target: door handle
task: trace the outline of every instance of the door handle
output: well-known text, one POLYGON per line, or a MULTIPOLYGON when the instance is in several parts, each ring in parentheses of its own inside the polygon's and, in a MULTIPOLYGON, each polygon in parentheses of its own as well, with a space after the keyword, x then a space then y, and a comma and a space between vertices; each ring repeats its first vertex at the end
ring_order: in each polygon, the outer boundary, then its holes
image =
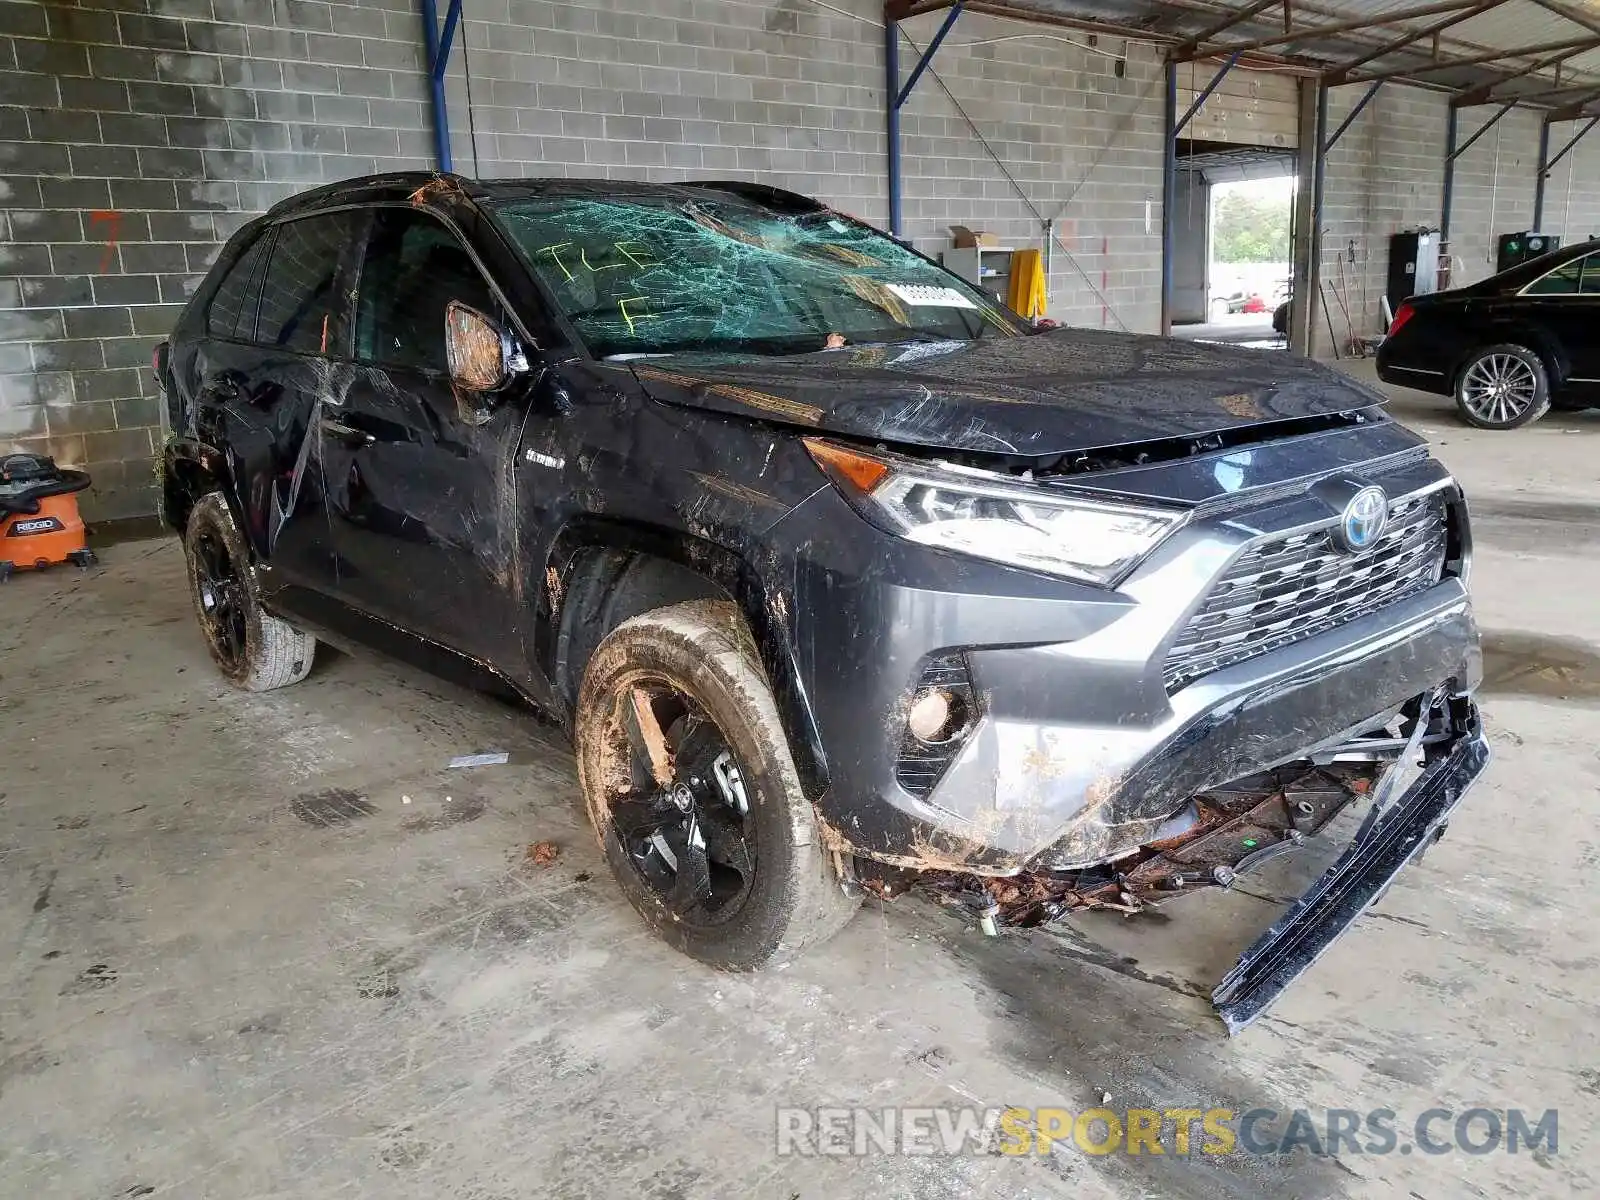
POLYGON ((212 376, 202 386, 202 396, 211 400, 224 403, 238 399, 241 390, 238 379, 233 374, 225 373, 212 376))
POLYGON ((320 427, 324 433, 346 443, 369 446, 375 443, 376 437, 362 430, 330 418, 322 418, 320 427))

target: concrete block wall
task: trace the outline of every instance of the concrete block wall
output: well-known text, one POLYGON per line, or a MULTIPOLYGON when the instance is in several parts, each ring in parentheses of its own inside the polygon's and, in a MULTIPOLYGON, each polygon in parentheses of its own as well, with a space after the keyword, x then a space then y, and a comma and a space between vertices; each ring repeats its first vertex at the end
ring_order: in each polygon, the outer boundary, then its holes
POLYGON ((387 168, 425 168, 433 162, 414 0, 371 0, 342 4, 311 0, 85 0, 74 4, 0 1, 0 448, 44 453, 92 472, 96 486, 84 505, 91 518, 142 515, 155 510, 153 461, 160 437, 158 402, 149 366, 153 346, 165 334, 225 238, 278 199, 315 183, 387 168))
POLYGON ((533 174, 659 180, 694 178, 758 178, 778 186, 816 194, 876 224, 885 220, 881 32, 869 18, 879 6, 868 0, 846 0, 824 8, 805 0, 672 0, 614 0, 606 4, 563 4, 540 0, 466 0, 465 37, 471 76, 472 109, 452 115, 459 127, 470 124, 469 151, 457 168, 484 177, 533 174))
MULTIPOLYGON (((1547 180, 1543 227, 1546 231, 1561 234, 1567 243, 1600 236, 1600 172, 1600 126, 1583 138, 1571 152, 1557 164, 1547 180)), ((1552 156, 1583 128, 1583 123, 1561 123, 1552 127, 1550 152, 1552 156)))
MULTIPOLYGON (((0 0, 0 448, 41 452, 90 470, 97 483, 85 506, 92 519, 152 512, 160 422, 148 357, 224 241, 242 223, 284 196, 321 182, 379 170, 429 168, 435 163, 416 0, 0 0)), ((454 165, 465 174, 757 178, 812 193, 879 225, 887 221, 881 11, 878 0, 606 0, 469 0, 449 79, 454 165)), ((1152 330, 1158 321, 1160 154, 1159 61, 1147 47, 1114 52, 1018 25, 968 16, 938 60, 949 96, 928 75, 904 113, 906 229, 924 250, 947 245, 949 223, 982 224, 1020 245, 1042 245, 1039 224, 961 114, 970 115, 1035 208, 1063 216, 1052 291, 1054 315, 1086 324, 1152 330)), ((909 23, 908 34, 925 45, 937 17, 909 23)))
MULTIPOLYGON (((1344 295, 1357 336, 1381 330, 1381 298, 1386 287, 1389 235, 1402 230, 1439 225, 1443 171, 1442 162, 1448 109, 1445 97, 1420 89, 1386 84, 1329 153, 1325 173, 1322 228, 1324 297, 1340 349, 1349 335, 1344 314, 1335 301, 1343 259, 1344 295)), ((1329 95, 1329 132, 1338 129, 1366 89, 1352 85, 1333 89, 1329 95)), ((1319 315, 1313 332, 1317 354, 1332 355, 1328 318, 1319 315)))
MULTIPOLYGON (((865 0, 820 5, 808 0, 682 0, 666 5, 637 0, 580 8, 538 0, 468 0, 465 34, 471 62, 471 143, 479 175, 561 174, 671 180, 689 176, 753 178, 815 195, 876 224, 887 224, 881 3, 865 0)), ((902 113, 905 234, 930 254, 948 245, 952 222, 991 229, 1010 244, 1043 248, 1042 216, 1059 216, 1066 249, 1054 256, 1051 314, 1076 323, 1153 330, 1158 323, 1160 158, 1160 61, 1150 48, 1117 42, 1090 49, 1087 36, 1063 36, 992 18, 962 17, 902 113), (1005 166, 1003 171, 972 129, 975 124, 1005 166), (1126 54, 1125 78, 1113 66, 1126 54)), ((900 55, 905 76, 938 27, 943 13, 905 22, 900 55)))
MULTIPOLYGON (((1541 113, 1520 108, 1512 110, 1457 159, 1449 248, 1453 284, 1471 283, 1496 272, 1497 234, 1529 229, 1532 225, 1541 113)), ((1462 109, 1458 125, 1458 144, 1467 141, 1499 110, 1494 105, 1462 109)))
MULTIPOLYGON (((86 511, 103 519, 151 512, 160 426, 148 356, 228 235, 280 198, 321 182, 382 170, 435 165, 417 0, 0 0, 0 448, 47 452, 96 476, 86 511)), ((880 0, 470 0, 448 78, 455 168, 467 174, 757 178, 813 194, 881 226, 887 219, 880 0)), ((966 14, 903 111, 905 232, 929 253, 947 245, 951 223, 988 227, 1014 246, 1042 246, 1041 216, 1058 218, 1050 314, 1075 324, 1153 332, 1160 316, 1161 59, 1151 46, 966 14)), ((1350 252, 1357 325, 1375 331, 1390 231, 1437 220, 1445 98, 1415 88, 1389 87, 1346 137, 1331 162, 1324 225, 1331 280, 1339 251, 1350 252)), ((1481 274, 1494 231, 1526 225, 1531 204, 1530 122, 1516 113, 1464 157, 1458 176, 1456 251, 1471 278, 1481 274)), ((1564 163, 1551 183, 1550 227, 1599 228, 1600 135, 1564 163)), ((935 13, 907 22, 901 57, 906 73, 942 18, 935 13)), ((1335 92, 1335 122, 1359 90, 1335 92)))
MULTIPOLYGON (((1399 231, 1440 225, 1449 103, 1445 94, 1390 84, 1380 91, 1328 156, 1323 215, 1323 275, 1341 349, 1348 331, 1343 310, 1333 300, 1343 258, 1344 294, 1357 335, 1382 331, 1381 299, 1387 283, 1389 235, 1399 231)), ((1495 272, 1496 236, 1532 226, 1541 113, 1514 108, 1457 159, 1448 254, 1453 285, 1472 283, 1495 272)), ((1548 185, 1544 228, 1577 239, 1600 227, 1600 141, 1591 146, 1581 142, 1572 162, 1563 161, 1548 185)), ((1365 90, 1358 84, 1331 91, 1328 126, 1337 128, 1365 90)), ((1498 110, 1491 105, 1461 110, 1457 144, 1464 144, 1498 110)), ((1318 353, 1331 354, 1325 319, 1316 328, 1318 353)))
MULTIPOLYGON (((903 111, 906 232, 925 253, 947 245, 951 223, 992 229, 1008 245, 1044 248, 1039 217, 1056 218, 1057 243, 1049 285, 1051 317, 1073 324, 1153 333, 1160 325, 1163 76, 1161 58, 1149 45, 1083 35, 970 14, 962 17, 934 62, 940 82, 925 75, 903 111), (991 145, 1004 171, 973 131, 974 125, 991 145)), ((926 47, 943 14, 933 14, 903 23, 912 44, 926 47)), ((905 72, 917 60, 910 44, 902 45, 905 72)))

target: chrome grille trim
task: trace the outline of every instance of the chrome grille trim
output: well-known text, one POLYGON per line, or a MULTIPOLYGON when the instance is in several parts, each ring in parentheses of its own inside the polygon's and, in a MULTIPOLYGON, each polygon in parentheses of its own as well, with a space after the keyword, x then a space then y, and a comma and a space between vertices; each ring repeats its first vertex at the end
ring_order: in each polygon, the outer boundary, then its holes
POLYGON ((1392 501, 1389 526, 1379 543, 1366 554, 1352 555, 1335 546, 1329 535, 1337 520, 1288 536, 1268 538, 1246 548, 1220 577, 1168 652, 1162 672, 1169 694, 1204 675, 1294 643, 1387 606, 1430 587, 1442 578, 1447 553, 1448 511, 1445 493, 1437 489, 1392 501))

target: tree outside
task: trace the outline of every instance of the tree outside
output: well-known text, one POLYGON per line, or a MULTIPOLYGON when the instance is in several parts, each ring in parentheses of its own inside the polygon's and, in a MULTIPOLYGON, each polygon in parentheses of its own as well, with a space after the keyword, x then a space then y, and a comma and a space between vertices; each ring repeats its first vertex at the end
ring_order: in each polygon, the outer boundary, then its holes
POLYGON ((1292 181, 1275 179, 1244 184, 1219 184, 1214 188, 1212 198, 1212 261, 1225 264, 1282 263, 1290 259, 1290 232, 1293 195, 1292 181))

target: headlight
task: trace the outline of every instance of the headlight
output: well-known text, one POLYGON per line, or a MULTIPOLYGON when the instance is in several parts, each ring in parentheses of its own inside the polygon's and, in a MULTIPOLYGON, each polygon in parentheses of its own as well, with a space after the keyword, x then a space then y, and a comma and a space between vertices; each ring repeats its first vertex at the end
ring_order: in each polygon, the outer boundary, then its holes
POLYGON ((1021 485, 987 472, 935 467, 890 455, 870 455, 833 443, 805 438, 805 444, 812 457, 864 515, 877 524, 912 541, 1023 568, 1112 587, 1184 519, 1180 510, 1114 505, 1085 497, 1055 494, 1044 487, 1021 485))

